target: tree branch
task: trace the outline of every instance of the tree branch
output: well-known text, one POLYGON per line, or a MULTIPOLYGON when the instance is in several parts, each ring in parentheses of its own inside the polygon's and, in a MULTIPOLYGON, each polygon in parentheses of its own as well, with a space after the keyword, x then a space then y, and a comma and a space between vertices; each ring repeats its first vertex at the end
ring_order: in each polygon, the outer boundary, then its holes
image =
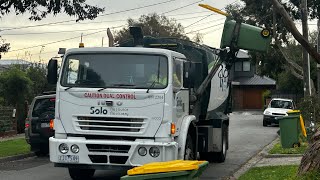
POLYGON ((272 2, 276 10, 283 18, 284 23, 289 31, 291 32, 294 37, 306 50, 315 60, 319 65, 320 63, 320 55, 315 48, 311 46, 308 42, 300 33, 295 26, 295 25, 291 18, 287 12, 284 8, 279 2, 278 0, 272 0, 272 2))
POLYGON ((303 80, 303 75, 302 75, 298 73, 297 73, 293 67, 289 65, 286 66, 290 69, 290 70, 292 74, 293 75, 297 78, 301 80, 303 80))
POLYGON ((285 52, 284 51, 279 43, 276 43, 277 48, 279 49, 282 55, 289 65, 290 65, 301 73, 303 73, 303 71, 302 67, 295 62, 290 59, 289 60, 289 55, 285 52))

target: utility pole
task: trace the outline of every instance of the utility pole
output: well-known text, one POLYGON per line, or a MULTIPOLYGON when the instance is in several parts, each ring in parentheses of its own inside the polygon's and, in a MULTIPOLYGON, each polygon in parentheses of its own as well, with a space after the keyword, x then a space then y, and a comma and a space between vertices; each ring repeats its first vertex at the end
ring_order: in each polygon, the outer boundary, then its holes
MULTIPOLYGON (((310 83, 311 85, 310 78, 310 61, 308 52, 304 49, 303 52, 303 72, 304 90, 304 97, 306 97, 311 95, 311 90, 310 83)), ((307 0, 301 0, 301 5, 302 23, 303 36, 308 42, 308 15, 307 4, 307 0)))
MULTIPOLYGON (((317 63, 317 84, 318 92, 317 90, 318 98, 320 98, 320 64, 317 63)), ((320 53, 320 20, 318 20, 317 24, 318 30, 317 45, 317 52, 320 53)))

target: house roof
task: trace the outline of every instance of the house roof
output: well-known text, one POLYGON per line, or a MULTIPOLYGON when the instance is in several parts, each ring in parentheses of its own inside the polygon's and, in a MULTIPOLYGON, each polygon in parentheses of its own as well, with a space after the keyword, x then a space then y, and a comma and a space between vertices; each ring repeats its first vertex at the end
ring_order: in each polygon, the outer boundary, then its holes
POLYGON ((21 65, 26 64, 30 64, 30 62, 22 59, 14 59, 16 60, 10 59, 2 59, 4 60, 0 60, 0 66, 6 66, 15 64, 19 64, 21 65))
POLYGON ((252 77, 239 77, 233 80, 232 84, 235 85, 247 85, 245 86, 252 85, 269 86, 274 86, 276 85, 276 81, 273 79, 265 76, 261 76, 254 74, 254 76, 252 77))

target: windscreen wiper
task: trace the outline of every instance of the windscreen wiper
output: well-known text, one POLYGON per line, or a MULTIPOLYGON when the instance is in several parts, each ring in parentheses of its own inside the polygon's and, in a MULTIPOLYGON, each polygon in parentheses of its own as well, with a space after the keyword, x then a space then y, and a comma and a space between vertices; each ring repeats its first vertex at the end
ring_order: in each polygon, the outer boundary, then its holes
POLYGON ((74 87, 72 86, 68 87, 64 89, 66 91, 74 87))
POLYGON ((154 80, 147 90, 146 93, 149 93, 149 90, 155 86, 157 80, 154 80))

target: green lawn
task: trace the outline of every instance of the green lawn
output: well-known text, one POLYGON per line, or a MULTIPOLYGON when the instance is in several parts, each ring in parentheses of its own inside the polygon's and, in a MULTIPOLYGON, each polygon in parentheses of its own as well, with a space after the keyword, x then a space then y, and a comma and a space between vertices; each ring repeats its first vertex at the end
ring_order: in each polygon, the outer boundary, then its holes
POLYGON ((302 142, 300 147, 294 148, 285 148, 287 149, 282 148, 280 142, 278 142, 278 143, 274 145, 274 146, 269 152, 269 154, 303 154, 308 146, 309 145, 305 142, 302 142))
POLYGON ((24 138, 20 138, 18 139, 3 141, 0 142, 0 157, 3 157, 16 155, 21 154, 25 154, 30 152, 30 148, 29 143, 28 145, 26 141, 24 138))
POLYGON ((310 173, 302 177, 297 177, 296 174, 297 174, 298 166, 296 165, 287 165, 285 166, 277 166, 257 167, 251 168, 251 169, 241 176, 240 176, 239 180, 289 180, 309 180, 320 179, 320 172, 310 173))

